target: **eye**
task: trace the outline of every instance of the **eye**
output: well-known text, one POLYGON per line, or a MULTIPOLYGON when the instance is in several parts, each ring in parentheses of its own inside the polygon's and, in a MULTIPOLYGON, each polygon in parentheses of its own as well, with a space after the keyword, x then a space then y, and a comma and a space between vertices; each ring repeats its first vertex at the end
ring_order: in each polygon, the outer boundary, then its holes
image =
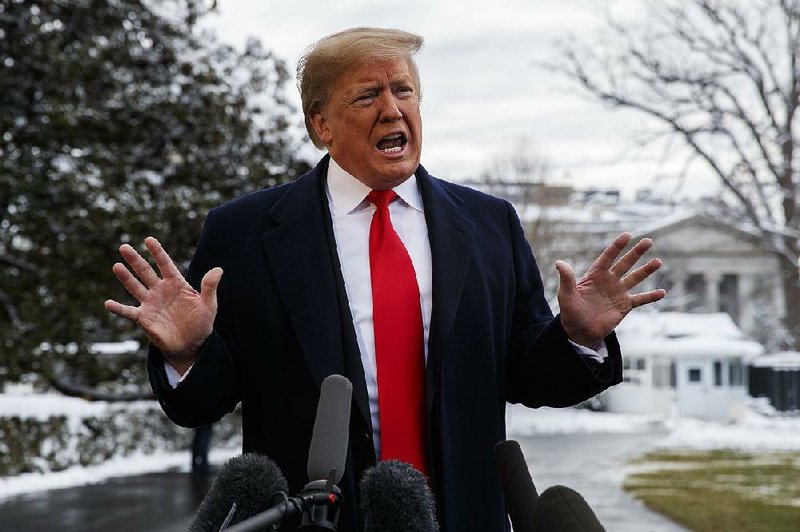
POLYGON ((369 105, 374 100, 376 96, 374 92, 367 92, 356 95, 353 101, 356 105, 363 106, 369 105))
POLYGON ((401 86, 396 90, 396 94, 401 97, 408 97, 414 94, 414 90, 412 87, 408 86, 401 86))

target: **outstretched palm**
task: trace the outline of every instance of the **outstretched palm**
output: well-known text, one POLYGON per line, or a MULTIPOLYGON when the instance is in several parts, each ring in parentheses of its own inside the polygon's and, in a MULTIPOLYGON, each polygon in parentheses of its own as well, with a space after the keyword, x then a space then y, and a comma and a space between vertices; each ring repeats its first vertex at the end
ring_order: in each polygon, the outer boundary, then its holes
POLYGON ((623 233, 610 244, 593 263, 582 278, 576 282, 575 273, 566 262, 559 261, 555 264, 561 278, 558 297, 562 323, 567 334, 572 341, 590 348, 597 348, 632 309, 662 299, 666 294, 665 290, 659 289, 632 295, 631 290, 660 268, 660 259, 652 259, 642 266, 632 271, 633 265, 653 246, 651 239, 643 239, 615 263, 618 256, 631 240, 631 234, 623 233))
POLYGON ((140 302, 139 306, 124 305, 112 300, 105 301, 105 308, 111 312, 135 322, 145 333, 150 341, 163 352, 165 357, 178 371, 182 372, 192 364, 199 348, 211 333, 217 309, 216 289, 222 274, 221 268, 214 268, 203 277, 200 294, 189 285, 166 252, 155 238, 149 237, 144 241, 160 272, 161 278, 143 257, 127 244, 120 247, 120 253, 135 275, 123 263, 115 263, 112 269, 115 275, 131 295, 140 302))

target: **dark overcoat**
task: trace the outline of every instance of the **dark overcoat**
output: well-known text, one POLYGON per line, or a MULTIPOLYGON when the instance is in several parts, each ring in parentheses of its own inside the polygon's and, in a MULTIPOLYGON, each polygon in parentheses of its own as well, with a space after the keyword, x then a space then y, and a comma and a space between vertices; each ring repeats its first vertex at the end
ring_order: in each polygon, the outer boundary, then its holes
MULTIPOLYGON (((335 246, 324 184, 329 159, 327 155, 313 170, 291 183, 250 194, 210 211, 187 276, 196 288, 206 271, 219 265, 225 271, 218 289, 219 309, 214 330, 186 379, 174 390, 168 385, 160 352, 151 348, 149 365, 150 381, 168 416, 180 425, 195 427, 214 422, 242 402, 243 452, 261 452, 274 460, 286 475, 293 495, 307 483, 306 464, 321 382, 330 374, 343 374, 353 382, 354 392, 347 469, 340 485, 346 500, 339 531, 356 530, 357 517, 356 485, 364 469, 375 463, 366 385, 335 246)), ((430 474, 444 531, 507 531, 503 497, 494 466, 493 445, 504 438, 506 402, 537 406, 569 406, 584 400, 621 381, 621 357, 614 335, 607 338, 610 356, 600 365, 577 355, 545 299, 539 271, 515 212, 508 202, 432 177, 420 166, 415 173, 423 202, 432 256, 432 309, 426 377, 430 474)))

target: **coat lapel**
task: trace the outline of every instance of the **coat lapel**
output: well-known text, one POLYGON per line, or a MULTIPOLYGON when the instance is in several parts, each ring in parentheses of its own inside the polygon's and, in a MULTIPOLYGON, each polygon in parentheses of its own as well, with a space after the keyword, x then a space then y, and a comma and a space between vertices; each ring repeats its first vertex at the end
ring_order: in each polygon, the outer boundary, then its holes
POLYGON ((327 170, 327 157, 316 168, 293 183, 279 202, 275 204, 268 214, 274 225, 262 235, 266 257, 275 277, 277 286, 309 368, 318 386, 329 374, 345 374, 340 321, 335 278, 326 235, 324 216, 321 202, 326 200, 322 185, 322 180, 327 170))
POLYGON ((461 213, 461 200, 445 189, 420 166, 416 174, 424 206, 432 257, 432 311, 428 349, 428 365, 426 374, 427 400, 429 411, 432 407, 434 397, 439 388, 438 383, 445 351, 461 299, 473 252, 474 224, 461 213))

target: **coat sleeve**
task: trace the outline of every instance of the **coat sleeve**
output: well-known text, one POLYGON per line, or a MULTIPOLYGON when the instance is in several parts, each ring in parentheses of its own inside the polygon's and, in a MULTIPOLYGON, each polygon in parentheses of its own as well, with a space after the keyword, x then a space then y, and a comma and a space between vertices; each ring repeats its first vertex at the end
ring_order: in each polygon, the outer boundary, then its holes
POLYGON ((225 251, 223 230, 215 211, 211 211, 204 222, 202 233, 190 265, 187 280, 195 289, 199 289, 202 277, 211 269, 218 266, 223 268, 223 276, 217 291, 218 309, 213 332, 201 348, 198 357, 186 378, 173 389, 169 383, 165 372, 163 355, 156 347, 150 346, 148 358, 148 372, 151 386, 168 417, 181 426, 195 427, 213 423, 235 408, 240 400, 239 374, 234 356, 233 327, 230 280, 226 276, 228 262, 225 251))
POLYGON ((522 403, 530 407, 547 406, 573 406, 622 381, 622 369, 620 347, 613 333, 605 339, 609 354, 601 364, 589 358, 578 354, 566 335, 559 316, 553 316, 545 297, 540 272, 516 214, 511 206, 507 205, 514 261, 515 297, 513 308, 510 349, 506 365, 506 379, 507 401, 514 403, 522 403))

